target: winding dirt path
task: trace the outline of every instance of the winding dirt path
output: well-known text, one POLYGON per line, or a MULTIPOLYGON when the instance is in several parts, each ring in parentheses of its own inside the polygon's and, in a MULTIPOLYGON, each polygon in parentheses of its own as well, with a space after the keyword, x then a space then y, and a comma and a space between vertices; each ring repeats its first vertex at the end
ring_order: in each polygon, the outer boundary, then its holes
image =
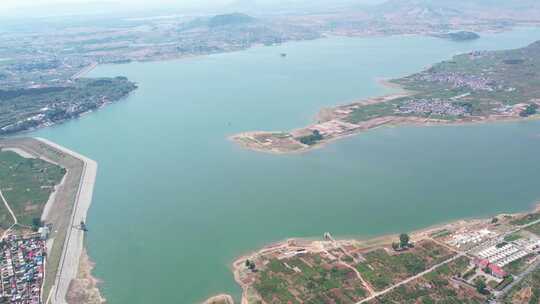
POLYGON ((354 267, 342 261, 340 261, 340 265, 342 265, 348 268, 354 272, 359 280, 360 280, 371 296, 374 296, 376 293, 373 289, 371 285, 363 278, 358 270, 354 267))
POLYGON ((13 211, 9 205, 3 194, 1 190, 0 191, 0 196, 6 208, 7 208, 13 219, 14 223, 3 233, 2 238, 3 239, 4 239, 12 228, 13 227, 18 224, 18 220, 13 211))

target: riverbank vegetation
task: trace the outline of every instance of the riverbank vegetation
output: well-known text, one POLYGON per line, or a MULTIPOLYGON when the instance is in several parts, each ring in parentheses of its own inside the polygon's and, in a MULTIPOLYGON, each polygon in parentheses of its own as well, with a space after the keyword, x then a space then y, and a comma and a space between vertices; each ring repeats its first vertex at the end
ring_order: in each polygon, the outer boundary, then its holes
POLYGON ((118 100, 126 96, 137 87, 125 77, 116 77, 114 78, 80 79, 73 81, 71 85, 59 87, 34 88, 10 90, 0 90, 0 135, 10 134, 35 128, 52 125, 69 119, 78 117, 82 114, 96 109, 104 105, 118 100))

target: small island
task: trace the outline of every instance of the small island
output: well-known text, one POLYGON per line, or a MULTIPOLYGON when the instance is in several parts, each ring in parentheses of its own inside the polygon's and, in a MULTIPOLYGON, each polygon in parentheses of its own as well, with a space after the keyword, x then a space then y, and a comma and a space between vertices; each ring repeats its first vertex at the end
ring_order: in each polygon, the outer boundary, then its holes
POLYGON ((393 95, 378 97, 321 110, 314 125, 294 130, 271 132, 267 131, 247 132, 235 135, 230 138, 245 148, 264 152, 279 153, 303 152, 322 145, 333 140, 385 125, 396 125, 411 124, 426 125, 481 122, 503 120, 515 120, 536 117, 540 102, 540 75, 537 68, 540 64, 540 40, 524 48, 504 51, 476 51, 455 56, 449 60, 441 62, 419 73, 386 82, 386 84, 399 87, 401 92, 393 95))
POLYGON ((460 41, 466 41, 475 40, 480 38, 480 35, 474 32, 464 31, 459 31, 457 32, 452 32, 441 34, 435 34, 434 36, 439 38, 448 39, 459 42, 460 41))
MULTIPOLYGON (((462 220, 414 232, 410 234, 390 235, 366 240, 335 240, 330 233, 325 233, 321 240, 291 239, 267 246, 256 252, 239 258, 233 263, 234 277, 243 290, 241 304, 260 303, 348 303, 352 304, 413 303, 485 303, 489 301, 496 303, 530 303, 539 296, 540 280, 540 204, 536 209, 530 213, 502 214, 486 219, 476 219, 462 220)), ((214 303, 231 303, 223 301, 214 303)))

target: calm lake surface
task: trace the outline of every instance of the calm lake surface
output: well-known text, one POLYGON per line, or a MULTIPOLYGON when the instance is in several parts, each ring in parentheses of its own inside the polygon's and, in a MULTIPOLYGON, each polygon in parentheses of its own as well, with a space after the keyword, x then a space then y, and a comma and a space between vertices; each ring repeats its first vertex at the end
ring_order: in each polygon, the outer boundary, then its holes
POLYGON ((409 36, 376 38, 331 38, 183 60, 98 67, 90 76, 126 76, 140 85, 129 98, 80 119, 32 133, 73 149, 98 161, 99 169, 93 204, 88 217, 89 231, 87 240, 90 255, 98 263, 94 274, 104 281, 103 292, 109 303, 147 304, 152 303, 196 303, 215 293, 226 292, 239 298, 240 290, 234 281, 229 266, 235 257, 271 242, 291 237, 319 237, 327 230, 338 236, 363 237, 407 231, 459 218, 484 216, 527 209, 540 199, 540 121, 459 126, 382 128, 336 142, 324 148, 300 155, 272 155, 244 150, 226 138, 238 132, 257 130, 284 130, 308 125, 321 107, 393 92, 377 84, 376 78, 405 76, 458 53, 480 49, 500 49, 522 47, 540 38, 540 29, 519 29, 512 32, 485 35, 479 40, 461 43, 426 37, 409 36), (287 58, 279 57, 285 51, 287 58))

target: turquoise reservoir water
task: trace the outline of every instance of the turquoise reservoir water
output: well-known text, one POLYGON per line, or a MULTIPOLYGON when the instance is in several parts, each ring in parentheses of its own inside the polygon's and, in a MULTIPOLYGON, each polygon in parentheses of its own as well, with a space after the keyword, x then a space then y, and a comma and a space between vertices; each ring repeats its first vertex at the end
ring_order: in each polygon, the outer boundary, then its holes
POLYGON ((234 133, 253 130, 279 130, 305 126, 321 107, 392 92, 376 83, 376 77, 397 77, 412 73, 457 53, 477 49, 499 49, 521 47, 540 38, 540 29, 521 29, 513 32, 485 35, 479 40, 464 43, 414 36, 357 39, 336 38, 296 43, 184 60, 98 67, 90 76, 126 76, 139 83, 139 89, 126 99, 75 121, 37 131, 33 135, 45 137, 89 156, 100 163, 94 199, 89 215, 88 243, 90 255, 98 263, 94 273, 104 281, 103 291, 110 304, 195 303, 214 293, 227 292, 239 297, 240 292, 228 267, 234 258, 270 242, 290 237, 314 237, 329 231, 338 236, 370 236, 411 230, 458 218, 490 215, 498 212, 524 210, 540 199, 539 177, 540 121, 461 126, 382 128, 336 142, 324 148, 300 155, 272 155, 243 150, 226 138, 234 133), (285 51, 287 58, 279 57, 285 51))

